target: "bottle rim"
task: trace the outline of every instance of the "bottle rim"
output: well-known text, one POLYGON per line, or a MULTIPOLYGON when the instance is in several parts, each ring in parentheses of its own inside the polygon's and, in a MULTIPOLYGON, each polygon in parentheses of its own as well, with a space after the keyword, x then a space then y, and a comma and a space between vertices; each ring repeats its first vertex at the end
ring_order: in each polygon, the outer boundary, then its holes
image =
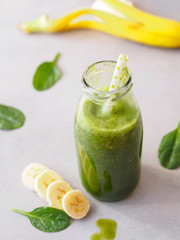
POLYGON ((87 80, 88 76, 92 69, 97 66, 101 64, 111 65, 116 66, 116 61, 109 60, 105 60, 103 61, 99 61, 94 63, 87 67, 83 74, 81 82, 82 82, 84 92, 88 94, 90 97, 98 99, 107 99, 111 97, 113 96, 111 95, 117 95, 121 97, 125 95, 132 87, 133 84, 132 79, 132 75, 129 69, 128 68, 129 76, 125 84, 118 89, 117 89, 110 91, 104 91, 98 90, 93 87, 89 84, 87 80))

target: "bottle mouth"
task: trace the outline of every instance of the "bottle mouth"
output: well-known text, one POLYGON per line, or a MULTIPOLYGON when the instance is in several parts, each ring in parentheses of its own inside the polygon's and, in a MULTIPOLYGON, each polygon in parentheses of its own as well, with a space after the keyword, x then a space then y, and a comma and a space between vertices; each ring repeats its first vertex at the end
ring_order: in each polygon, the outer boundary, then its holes
POLYGON ((132 75, 129 69, 127 67, 128 73, 128 74, 126 82, 118 89, 117 89, 110 91, 107 90, 110 85, 112 77, 113 77, 114 70, 117 62, 109 60, 104 60, 106 61, 101 61, 94 63, 88 67, 87 68, 84 72, 82 77, 83 91, 91 97, 95 99, 100 100, 111 98, 111 100, 116 100, 120 98, 126 94, 131 88, 133 84, 132 81, 132 75))

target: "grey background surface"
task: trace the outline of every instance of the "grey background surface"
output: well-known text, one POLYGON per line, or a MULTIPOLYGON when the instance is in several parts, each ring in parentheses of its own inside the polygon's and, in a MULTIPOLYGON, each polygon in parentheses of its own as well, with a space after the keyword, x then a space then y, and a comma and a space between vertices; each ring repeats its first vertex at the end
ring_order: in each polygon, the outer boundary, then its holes
MULTIPOLYGON (((116 38, 96 31, 80 30, 60 34, 46 35, 35 34, 27 35, 17 30, 17 23, 35 18, 44 13, 48 13, 50 17, 57 17, 77 7, 91 5, 92 0, 68 0, 64 1, 50 0, 33 0, 29 1, 21 0, 14 1, 10 0, 1 0, 0 15, 0 56, 1 60, 0 103, 13 106, 22 110, 26 116, 26 123, 21 129, 7 132, 0 131, 0 216, 0 238, 6 240, 27 240, 34 239, 55 240, 59 239, 68 240, 73 239, 84 240, 89 239, 90 235, 97 231, 95 221, 99 218, 112 218, 118 222, 117 240, 121 239, 126 240, 176 240, 180 239, 180 170, 170 171, 162 168, 159 164, 157 156, 157 150, 162 136, 176 127, 180 118, 180 50, 172 50, 155 48, 116 38), (66 231, 50 234, 41 232, 32 227, 28 219, 11 211, 12 207, 29 211, 39 206, 46 205, 36 194, 26 189, 23 185, 21 179, 21 173, 25 166, 32 162, 38 162, 58 171, 73 187, 84 191, 79 178, 76 159, 73 134, 73 123, 76 108, 82 87, 80 82, 83 71, 88 65, 99 60, 111 59, 115 60, 120 52, 126 53, 129 57, 128 65, 133 73, 134 85, 134 90, 142 111, 144 126, 144 142, 142 160, 142 174, 139 186, 129 198, 120 202, 112 203, 99 202, 88 196, 91 203, 91 210, 88 217, 80 221, 72 221, 72 225, 66 231), (32 77, 38 64, 46 60, 51 60, 57 52, 62 53, 58 64, 62 70, 63 74, 61 81, 48 91, 42 92, 35 91, 32 86, 32 77)), ((139 7, 152 13, 173 18, 180 21, 180 1, 148 0, 137 0, 133 2, 139 7)))

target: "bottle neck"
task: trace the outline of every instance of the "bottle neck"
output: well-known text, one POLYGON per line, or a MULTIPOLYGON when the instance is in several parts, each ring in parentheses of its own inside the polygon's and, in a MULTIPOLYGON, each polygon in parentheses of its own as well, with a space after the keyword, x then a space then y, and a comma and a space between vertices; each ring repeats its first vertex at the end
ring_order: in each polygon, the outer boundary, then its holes
POLYGON ((133 85, 132 80, 132 76, 128 68, 128 72, 127 80, 123 85, 123 86, 118 89, 112 91, 108 91, 112 78, 116 64, 116 62, 114 61, 102 61, 93 64, 86 69, 84 73, 82 78, 83 90, 89 97, 97 101, 104 101, 108 100, 115 101, 121 98, 127 94, 129 92, 133 85))

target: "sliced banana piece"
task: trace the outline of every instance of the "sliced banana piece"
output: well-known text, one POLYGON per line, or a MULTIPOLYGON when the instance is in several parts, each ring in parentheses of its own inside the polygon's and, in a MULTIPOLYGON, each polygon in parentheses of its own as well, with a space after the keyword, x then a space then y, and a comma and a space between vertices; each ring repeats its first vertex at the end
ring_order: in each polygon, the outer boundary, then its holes
POLYGON ((81 191, 77 190, 72 190, 68 192, 64 195, 64 196, 62 200, 62 206, 65 212, 71 217, 75 219, 80 219, 86 216, 90 208, 90 204, 87 198, 81 191))
POLYGON ((29 189, 33 191, 35 191, 35 178, 42 172, 47 169, 48 169, 47 167, 38 163, 34 163, 36 162, 32 163, 25 168, 22 174, 22 180, 25 186, 29 189))
POLYGON ((67 182, 66 182, 62 180, 58 180, 54 182, 53 182, 48 186, 47 191, 47 200, 50 206, 55 208, 62 209, 62 199, 66 193, 73 189, 72 188, 67 182))
POLYGON ((47 189, 50 183, 51 184, 53 182, 57 180, 62 180, 62 177, 60 175, 55 172, 51 170, 46 170, 41 173, 41 174, 36 177, 35 182, 35 190, 40 197, 45 200, 47 200, 46 197, 47 193, 47 189))

